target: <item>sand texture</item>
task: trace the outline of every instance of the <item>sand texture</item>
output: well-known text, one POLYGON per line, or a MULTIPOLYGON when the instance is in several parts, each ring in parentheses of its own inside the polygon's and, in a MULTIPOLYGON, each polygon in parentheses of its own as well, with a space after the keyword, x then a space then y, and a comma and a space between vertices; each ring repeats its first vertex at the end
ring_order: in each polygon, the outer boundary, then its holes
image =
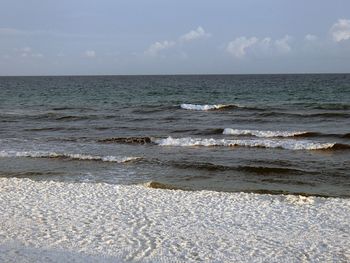
POLYGON ((0 178, 0 262, 122 262, 126 261, 147 262, 193 262, 197 261, 214 262, 258 262, 262 261, 275 262, 350 262, 350 199, 249 194, 245 193, 224 193, 205 191, 196 192, 175 190, 152 189, 145 186, 130 186, 89 183, 36 182, 29 179, 0 178))

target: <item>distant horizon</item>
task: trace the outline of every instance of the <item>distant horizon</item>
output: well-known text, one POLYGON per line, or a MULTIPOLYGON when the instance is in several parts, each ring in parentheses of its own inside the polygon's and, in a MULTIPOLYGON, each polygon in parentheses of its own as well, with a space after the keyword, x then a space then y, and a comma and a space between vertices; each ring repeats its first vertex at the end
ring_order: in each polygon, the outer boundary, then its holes
POLYGON ((51 75, 0 75, 0 78, 13 77, 111 77, 115 76, 116 77, 121 76, 119 77, 126 76, 233 76, 266 75, 346 75, 350 74, 350 72, 332 72, 334 73, 328 72, 323 73, 321 72, 317 72, 313 73, 185 73, 163 74, 83 74, 51 75))

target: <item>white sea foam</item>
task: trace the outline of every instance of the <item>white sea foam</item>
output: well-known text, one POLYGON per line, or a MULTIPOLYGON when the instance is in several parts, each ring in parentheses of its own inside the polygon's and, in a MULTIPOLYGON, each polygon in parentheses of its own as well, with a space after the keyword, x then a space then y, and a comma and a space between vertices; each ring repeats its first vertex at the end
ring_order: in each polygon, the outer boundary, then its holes
POLYGON ((234 106, 232 105, 226 105, 222 104, 212 105, 207 105, 189 104, 181 104, 181 107, 182 109, 191 110, 205 111, 219 109, 234 106))
POLYGON ((183 138, 175 138, 169 137, 165 139, 157 139, 153 141, 160 146, 208 146, 223 146, 230 147, 234 146, 251 147, 279 148, 291 150, 313 150, 328 149, 333 147, 336 143, 324 143, 316 142, 305 140, 289 140, 267 139, 243 139, 239 140, 227 139, 216 139, 212 138, 208 139, 204 138, 193 138, 189 137, 183 138))
POLYGON ((141 186, 127 186, 98 183, 74 183, 47 181, 36 182, 28 179, 0 178, 0 262, 49 262, 119 262, 123 261, 152 262, 298 262, 350 262, 350 232, 350 199, 247 194, 249 193, 224 193, 205 191, 196 192, 152 189, 141 186))
POLYGON ((74 160, 100 161, 107 162, 111 162, 122 163, 140 159, 140 157, 133 157, 111 156, 101 156, 84 154, 66 153, 49 152, 43 151, 0 151, 0 157, 19 157, 42 158, 66 158, 74 160))
POLYGON ((258 130, 251 130, 247 129, 247 130, 228 128, 224 128, 223 134, 228 135, 250 135, 258 137, 267 137, 265 138, 274 137, 291 137, 304 134, 308 133, 305 131, 278 131, 258 130))

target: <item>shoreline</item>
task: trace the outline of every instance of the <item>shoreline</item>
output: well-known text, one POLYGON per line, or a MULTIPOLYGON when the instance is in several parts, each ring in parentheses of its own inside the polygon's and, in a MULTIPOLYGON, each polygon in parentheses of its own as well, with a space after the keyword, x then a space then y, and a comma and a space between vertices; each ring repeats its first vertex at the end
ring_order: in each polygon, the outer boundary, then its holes
POLYGON ((274 261, 333 261, 350 261, 350 232, 350 199, 255 194, 245 193, 230 193, 203 191, 196 192, 176 190, 151 189, 144 186, 111 185, 102 183, 73 183, 46 181, 39 182, 28 179, 0 178, 0 261, 28 262, 27 259, 35 259, 40 262, 43 255, 54 262, 71 258, 78 262, 95 261, 110 262, 109 260, 146 262, 183 261, 190 262, 201 261, 233 261, 246 262, 263 260, 274 261))

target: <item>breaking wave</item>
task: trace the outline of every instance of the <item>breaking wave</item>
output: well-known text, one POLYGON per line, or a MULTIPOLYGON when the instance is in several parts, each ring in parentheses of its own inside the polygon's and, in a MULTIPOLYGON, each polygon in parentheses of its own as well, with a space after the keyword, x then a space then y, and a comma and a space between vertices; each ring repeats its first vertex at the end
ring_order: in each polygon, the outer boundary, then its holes
POLYGON ((229 128, 225 128, 223 131, 223 134, 228 135, 249 135, 257 137, 264 137, 268 138, 273 137, 301 137, 305 135, 305 137, 309 136, 310 135, 315 135, 318 133, 303 131, 278 131, 258 130, 245 130, 229 128))
POLYGON ((350 138, 350 133, 340 134, 324 133, 308 131, 280 131, 258 130, 253 130, 245 129, 247 130, 240 129, 226 128, 222 130, 222 134, 228 135, 245 136, 252 136, 264 138, 293 137, 328 137, 345 138, 350 138))
POLYGON ((98 140, 98 142, 105 143, 117 143, 134 144, 145 144, 152 143, 152 138, 150 137, 115 137, 113 138, 109 138, 98 140))
POLYGON ((186 138, 175 138, 169 137, 165 139, 157 139, 153 142, 161 146, 181 146, 185 147, 194 146, 203 146, 207 147, 214 146, 221 146, 232 147, 236 146, 247 147, 277 148, 292 150, 329 150, 350 149, 350 145, 335 143, 324 143, 316 142, 305 140, 286 140, 264 139, 245 139, 239 140, 221 139, 217 139, 209 138, 211 139, 195 138, 188 137, 186 138))
POLYGON ((21 157, 38 158, 67 159, 72 160, 95 161, 110 162, 123 163, 128 162, 136 160, 141 159, 140 157, 129 157, 107 156, 101 156, 84 154, 64 153, 51 152, 39 151, 0 151, 0 157, 21 157))
POLYGON ((212 105, 208 105, 190 104, 182 104, 179 106, 183 109, 189 110, 206 111, 213 110, 238 108, 240 106, 231 104, 230 105, 220 104, 212 105))

